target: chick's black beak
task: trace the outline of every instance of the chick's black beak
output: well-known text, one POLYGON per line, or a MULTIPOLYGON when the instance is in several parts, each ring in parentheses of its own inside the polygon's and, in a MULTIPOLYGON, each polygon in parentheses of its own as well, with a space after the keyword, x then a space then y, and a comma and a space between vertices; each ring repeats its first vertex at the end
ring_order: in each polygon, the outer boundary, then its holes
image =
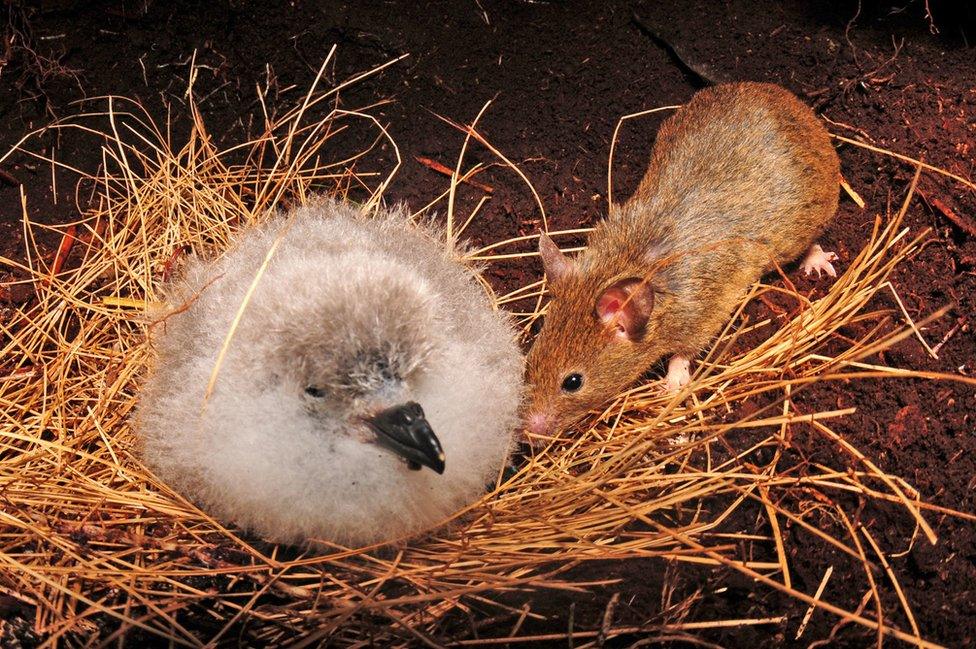
POLYGON ((419 469, 422 464, 442 475, 445 468, 445 456, 438 439, 431 428, 420 405, 414 401, 383 410, 365 420, 377 435, 377 440, 379 444, 393 451, 406 460, 411 468, 419 469))

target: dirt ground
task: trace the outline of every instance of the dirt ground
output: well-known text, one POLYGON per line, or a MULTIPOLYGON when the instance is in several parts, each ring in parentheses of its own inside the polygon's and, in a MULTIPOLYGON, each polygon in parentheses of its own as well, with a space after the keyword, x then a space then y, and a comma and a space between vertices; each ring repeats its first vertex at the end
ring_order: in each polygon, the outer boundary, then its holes
MULTIPOLYGON (((5 151, 26 132, 79 110, 71 102, 110 93, 138 98, 159 119, 183 113, 190 61, 202 67, 193 86, 211 132, 229 144, 256 130, 258 83, 281 108, 297 102, 333 43, 339 46, 331 81, 409 53, 408 57, 343 95, 349 108, 392 99, 373 111, 388 126, 404 162, 387 195, 418 209, 445 189, 445 178, 417 160, 421 156, 452 167, 464 136, 436 115, 467 123, 491 100, 478 128, 521 167, 539 192, 553 229, 587 226, 607 212, 607 156, 614 127, 620 115, 686 101, 703 82, 695 71, 717 80, 758 80, 782 83, 816 107, 834 132, 915 157, 970 179, 976 175, 976 8, 966 2, 785 0, 766 4, 743 0, 670 2, 569 2, 477 0, 433 3, 389 2, 187 2, 55 0, 33 9, 6 5, 8 47, 0 71, 0 150, 5 151)), ((906 380, 821 385, 807 391, 797 405, 806 409, 858 407, 838 429, 889 473, 905 477, 933 504, 976 513, 976 395, 959 384, 906 380)), ((976 371, 973 313, 976 302, 976 193, 943 177, 925 173, 905 220, 913 232, 932 229, 930 244, 896 271, 891 282, 914 320, 949 304, 950 311, 922 332, 931 346, 942 342, 936 360, 912 337, 882 355, 881 361, 896 366, 971 374, 976 371)), ((898 509, 865 508, 860 519, 886 547, 909 549, 891 560, 926 638, 950 647, 976 646, 976 527, 951 517, 929 516, 940 541, 935 547, 917 537, 912 520, 898 509)), ((847 145, 839 146, 844 175, 869 206, 862 211, 846 197, 823 242, 845 265, 865 244, 876 214, 902 198, 914 172, 912 166, 847 145)), ((587 572, 620 581, 574 599, 541 594, 532 609, 548 618, 531 626, 533 633, 564 632, 571 603, 576 628, 598 628, 608 599, 620 592, 620 616, 638 619, 660 603, 663 563, 636 561, 634 565, 587 566, 587 572)), ((33 219, 60 223, 76 215, 74 184, 60 181, 53 201, 50 170, 15 156, 0 165, 0 255, 16 256, 21 248, 21 187, 33 219)), ((691 619, 706 620, 803 614, 805 607, 730 574, 690 570, 677 577, 681 589, 703 591, 691 619)), ((477 243, 538 231, 539 214, 526 185, 507 169, 495 167, 478 178, 496 190, 468 234, 477 243)), ((838 571, 824 598, 853 609, 865 589, 863 575, 823 548, 806 547, 790 530, 795 586, 812 594, 828 564, 838 571)), ((622 200, 636 187, 660 118, 656 115, 626 124, 615 153, 613 198, 622 200)), ((807 646, 810 639, 827 638, 836 620, 817 612, 802 642, 765 627, 704 631, 699 637, 722 646, 807 646)), ((491 280, 501 291, 542 275, 538 263, 515 262, 492 269, 491 280)), ((84 143, 50 140, 62 160, 95 169, 102 154, 84 143)), ((796 440, 795 460, 812 462, 835 451, 812 438, 796 440)), ((830 646, 867 646, 872 634, 845 627, 830 646)), ((461 212, 470 211, 481 192, 463 188, 461 212)), ((886 603, 899 627, 909 628, 894 599, 886 603)), ((792 277, 802 292, 819 289, 793 269, 792 277)), ((477 632, 504 636, 510 621, 477 632)), ((458 639, 475 633, 467 621, 458 625, 458 639)), ((470 160, 495 161, 475 146, 470 160)), ((177 116, 173 138, 188 125, 177 116)), ((389 146, 379 156, 393 161, 389 146)), ((24 299, 5 291, 4 300, 24 299)))

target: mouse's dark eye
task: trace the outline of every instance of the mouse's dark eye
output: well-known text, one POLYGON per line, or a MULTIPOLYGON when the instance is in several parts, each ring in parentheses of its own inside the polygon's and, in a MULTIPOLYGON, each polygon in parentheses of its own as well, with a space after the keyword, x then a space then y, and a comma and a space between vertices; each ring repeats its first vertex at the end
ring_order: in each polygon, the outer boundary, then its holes
POLYGON ((544 322, 544 316, 536 318, 531 324, 530 327, 530 333, 534 336, 538 335, 542 329, 544 322))
POLYGON ((310 396, 314 398, 322 398, 325 396, 325 392, 320 388, 313 386, 309 386, 305 388, 305 393, 310 396))
POLYGON ((565 377, 562 383, 562 390, 566 392, 576 392, 583 386, 583 378, 581 374, 577 373, 572 373, 565 377))

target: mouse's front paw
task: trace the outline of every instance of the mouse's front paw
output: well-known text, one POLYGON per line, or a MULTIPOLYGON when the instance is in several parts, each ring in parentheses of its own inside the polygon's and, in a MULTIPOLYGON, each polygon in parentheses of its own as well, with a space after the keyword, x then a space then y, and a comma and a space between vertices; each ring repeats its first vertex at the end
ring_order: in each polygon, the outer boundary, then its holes
POLYGON ((665 392, 668 394, 673 394, 679 391, 681 387, 687 385, 691 379, 689 370, 690 362, 688 358, 676 355, 671 358, 668 365, 668 372, 665 378, 665 392))
POLYGON ((815 271, 818 278, 824 273, 833 278, 836 278, 836 271, 834 267, 830 262, 838 260, 838 256, 832 252, 825 252, 819 244, 813 244, 807 256, 801 265, 802 271, 808 276, 815 271))

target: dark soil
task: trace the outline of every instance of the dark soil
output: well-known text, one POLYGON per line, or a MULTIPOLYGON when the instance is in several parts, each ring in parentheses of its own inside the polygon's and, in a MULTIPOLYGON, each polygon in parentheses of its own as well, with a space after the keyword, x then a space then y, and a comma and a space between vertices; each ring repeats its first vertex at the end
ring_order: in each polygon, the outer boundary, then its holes
MULTIPOLYGON (((419 155, 452 167, 464 135, 433 115, 467 123, 492 99, 478 128, 529 175, 548 211, 550 228, 589 226, 607 211, 607 154, 617 118, 646 108, 685 102, 701 84, 699 73, 717 80, 762 80, 784 84, 816 107, 839 135, 861 138, 971 178, 976 176, 976 13, 968 2, 785 0, 781 2, 568 2, 476 0, 432 3, 390 2, 185 2, 56 0, 34 9, 8 5, 7 36, 16 36, 0 64, 0 150, 4 151, 26 132, 79 110, 72 101, 111 93, 140 99, 162 122, 168 105, 180 117, 192 54, 202 68, 194 87, 211 133, 231 144, 255 129, 255 84, 270 85, 281 108, 298 100, 333 43, 340 47, 329 79, 341 79, 408 52, 410 57, 343 95, 347 107, 394 99, 375 111, 389 127, 405 161, 387 196, 420 208, 446 187, 445 179, 414 158, 419 155), (655 32, 674 47, 672 52, 648 33, 655 32)), ((976 512, 976 395, 955 382, 893 381, 816 385, 796 400, 804 410, 857 406, 857 413, 840 421, 837 429, 888 472, 905 477, 931 502, 961 511, 976 512)), ((896 366, 971 374, 976 370, 973 312, 976 305, 976 194, 957 183, 926 173, 905 220, 914 233, 931 227, 931 244, 897 270, 891 281, 915 320, 949 304, 949 313, 923 333, 933 346, 951 332, 935 361, 910 337, 879 359, 896 366)), ((940 541, 934 548, 918 537, 911 519, 899 508, 867 506, 858 517, 884 548, 911 549, 891 560, 926 638, 951 647, 976 646, 976 530, 968 521, 929 515, 940 541)), ((817 612, 801 643, 792 640, 804 607, 735 575, 680 568, 679 591, 703 593, 690 619, 705 620, 790 614, 790 626, 706 631, 699 637, 727 646, 792 646, 828 637, 836 620, 817 612)), ((598 629, 608 599, 619 592, 618 621, 647 619, 661 607, 662 562, 582 567, 589 578, 618 578, 620 582, 581 597, 538 595, 531 608, 549 619, 523 628, 536 633, 565 633, 572 608, 574 629, 598 629)), ((824 248, 837 250, 843 267, 866 243, 876 214, 904 197, 913 167, 848 145, 839 147, 846 179, 869 204, 864 212, 843 197, 839 216, 824 237, 824 248)), ((57 203, 51 199, 50 169, 14 156, 0 165, 0 256, 20 254, 21 183, 33 220, 64 222, 77 214, 73 184, 59 182, 57 203)), ((476 243, 538 231, 539 215, 527 189, 511 171, 497 167, 478 177, 496 190, 468 234, 476 243)), ((812 594, 828 564, 836 568, 825 598, 851 610, 866 588, 860 568, 788 529, 796 587, 812 594)), ((637 186, 660 116, 628 122, 615 152, 614 198, 621 201, 637 186)), ((61 158, 88 170, 98 167, 101 152, 83 143, 51 140, 61 158)), ((490 277, 501 290, 542 274, 537 262, 498 265, 490 277)), ((801 432, 792 451, 795 461, 835 458, 837 449, 801 432)), ((834 646, 866 646, 873 635, 850 627, 840 630, 834 646)), ((909 628, 893 597, 885 602, 891 623, 909 628)), ((506 635, 513 619, 478 629, 481 636, 506 635)), ((481 194, 462 187, 462 214, 481 194)), ((818 287, 792 270, 792 278, 803 291, 818 287)), ((455 628, 458 639, 475 633, 467 620, 455 628)), ((495 160, 473 146, 471 159, 495 160)), ((177 117, 176 133, 188 126, 177 117)))

